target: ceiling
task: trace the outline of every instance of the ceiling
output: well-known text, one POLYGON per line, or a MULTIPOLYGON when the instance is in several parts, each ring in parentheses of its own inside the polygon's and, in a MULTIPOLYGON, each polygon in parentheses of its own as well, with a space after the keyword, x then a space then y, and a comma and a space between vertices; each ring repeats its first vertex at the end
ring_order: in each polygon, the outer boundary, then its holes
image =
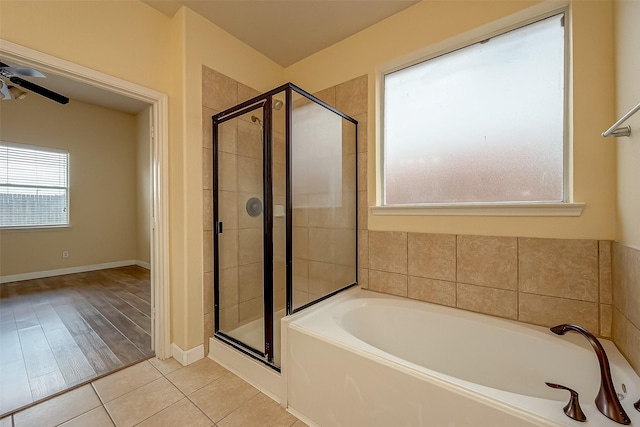
MULTIPOLYGON (((180 7, 186 6, 282 66, 288 66, 360 31, 418 2, 417 0, 278 0, 142 0, 143 2, 165 14, 172 17, 180 7)), ((33 82, 75 100, 132 114, 142 111, 148 104, 46 71, 46 78, 26 78, 33 82)), ((26 102, 31 97, 40 96, 28 92, 26 100, 15 100, 2 102, 26 102)), ((12 67, 24 64, 0 59, 12 67)))
POLYGON ((282 1, 266 0, 141 0, 145 3, 170 17, 183 5, 197 13, 282 66, 286 67, 358 32, 418 2, 414 0, 287 0, 282 1))
MULTIPOLYGON (((135 115, 150 105, 145 102, 131 98, 75 80, 69 78, 49 71, 39 70, 45 74, 46 78, 40 78, 24 77, 24 79, 70 98, 71 102, 78 101, 135 115)), ((31 98, 41 96, 26 90, 22 90, 28 94, 24 100, 4 100, 0 102, 27 102, 31 98)), ((12 61, 6 60, 0 57, 0 61, 10 66, 21 66, 25 65, 12 61)), ((5 79, 6 84, 13 85, 9 81, 5 79)))

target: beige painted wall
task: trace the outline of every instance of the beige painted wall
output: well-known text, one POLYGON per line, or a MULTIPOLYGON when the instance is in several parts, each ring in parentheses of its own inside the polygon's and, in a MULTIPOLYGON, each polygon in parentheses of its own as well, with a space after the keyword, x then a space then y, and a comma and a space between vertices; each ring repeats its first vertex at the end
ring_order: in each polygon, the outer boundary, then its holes
MULTIPOLYGON (((640 171, 637 167, 640 163, 640 111, 628 120, 623 126, 631 125, 632 135, 607 141, 617 147, 617 191, 618 201, 617 242, 613 246, 613 337, 616 344, 638 373, 640 370, 640 291, 640 213, 640 171)), ((640 73, 640 29, 637 24, 640 20, 640 1, 616 1, 614 5, 616 60, 616 72, 617 118, 621 117, 640 102, 640 83, 637 78, 640 73)))
POLYGON ((151 163, 150 152, 151 146, 150 142, 151 138, 150 132, 151 120, 151 106, 136 115, 136 240, 136 260, 145 263, 150 264, 151 260, 150 256, 151 228, 151 163))
MULTIPOLYGON (((614 118, 614 82, 612 8, 611 2, 571 2, 572 25, 573 85, 573 160, 575 201, 587 204, 582 216, 575 218, 544 217, 402 216, 369 216, 369 229, 378 230, 483 235, 570 238, 612 239, 615 237, 615 147, 601 138, 600 133, 609 126, 614 118)), ((538 8, 537 2, 511 1, 472 1, 438 2, 424 1, 287 68, 284 75, 287 79, 313 92, 339 83, 363 74, 369 74, 369 111, 368 135, 375 135, 378 123, 376 115, 377 82, 380 70, 390 65, 398 65, 399 59, 412 57, 412 53, 432 53, 453 42, 460 43, 465 39, 464 33, 532 6, 538 8)), ((369 205, 374 205, 379 188, 380 175, 375 173, 377 161, 376 152, 379 142, 375 137, 369 137, 368 171, 369 205)))
MULTIPOLYGON (((523 9, 537 2, 511 1, 423 2, 284 70, 263 56, 187 9, 180 10, 174 18, 168 18, 140 2, 17 1, 3 0, 0 4, 0 38, 169 94, 170 149, 170 262, 172 341, 185 350, 202 343, 203 264, 202 187, 202 159, 201 71, 203 64, 260 91, 264 91, 290 80, 312 92, 341 83, 363 74, 369 74, 369 118, 375 115, 376 69, 392 60, 523 9)), ((601 58, 613 58, 613 9, 610 2, 574 2, 574 88, 575 200, 588 202, 584 214, 580 218, 370 217, 370 228, 424 232, 611 239, 615 237, 615 147, 601 140, 599 133, 614 121, 613 64, 601 58)), ((372 136, 369 140, 369 202, 373 204, 375 196, 375 140, 372 136)), ((372 119, 368 125, 369 135, 374 135, 376 121, 372 119)))
POLYGON ((135 116, 79 102, 71 102, 65 107, 37 95, 28 95, 26 100, 3 102, 0 112, 0 138, 5 141, 66 149, 70 154, 70 228, 43 230, 3 230, 0 235, 0 268, 2 276, 136 259, 136 200, 135 173, 136 143, 135 116), (68 259, 61 258, 63 249, 71 252, 68 259))
MULTIPOLYGON (((617 241, 640 250, 640 168, 640 111, 627 121, 624 126, 631 125, 632 133, 629 138, 624 137, 606 141, 612 145, 617 146, 617 174, 618 218, 617 241)), ((640 82, 637 78, 640 74, 640 28, 638 24, 640 20, 640 2, 634 1, 615 1, 615 8, 616 82, 617 108, 616 119, 626 114, 629 110, 640 102, 640 82)))
POLYGON ((267 90, 282 83, 283 69, 265 57, 189 10, 183 8, 171 19, 141 2, 20 1, 4 0, 0 4, 0 38, 151 88, 169 95, 169 209, 171 312, 172 341, 186 350, 202 344, 202 261, 203 239, 202 225, 201 64, 207 65, 259 90, 267 90))
POLYGON ((161 13, 138 1, 81 1, 69 0, 55 1, 37 0, 33 1, 3 0, 0 4, 0 38, 73 62, 165 93, 170 93, 171 82, 170 53, 170 19, 161 13))
MULTIPOLYGON (((163 66, 162 52, 167 50, 163 47, 167 37, 168 18, 144 6, 133 3, 117 5, 101 4, 95 3, 91 5, 74 2, 61 2, 56 5, 46 2, 22 2, 4 1, 1 5, 0 37, 101 71, 161 90, 163 82, 169 74, 167 68, 163 66), (91 49, 77 49, 77 43, 71 42, 80 34, 91 49), (137 51, 153 52, 153 55, 139 55, 137 51), (130 47, 134 45, 135 49, 120 49, 117 45, 130 47), (110 31, 114 25, 118 25, 119 32, 110 31), (127 27, 126 22, 136 23, 127 27), (87 25, 91 25, 91 31, 87 31, 87 25), (126 68, 121 64, 129 64, 126 68)), ((149 262, 150 258, 148 244, 140 240, 150 240, 148 233, 138 236, 139 244, 145 250, 131 258, 149 262)), ((139 207, 143 218, 148 216, 149 204, 139 207)), ((148 179, 149 165, 142 172, 141 179, 148 179)), ((149 229, 147 225, 138 229, 149 229)), ((150 197, 148 189, 146 197, 150 197)))

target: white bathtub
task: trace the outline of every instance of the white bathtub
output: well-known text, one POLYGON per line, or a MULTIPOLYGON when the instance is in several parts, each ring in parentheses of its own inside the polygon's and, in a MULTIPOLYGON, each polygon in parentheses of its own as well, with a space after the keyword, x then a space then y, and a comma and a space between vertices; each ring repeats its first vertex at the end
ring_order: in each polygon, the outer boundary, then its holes
MULTIPOLYGON (((354 289, 337 296, 285 321, 287 354, 285 364, 286 400, 289 410, 311 425, 355 427, 446 426, 620 426, 599 413, 593 402, 600 384, 599 366, 593 349, 583 337, 572 332, 558 337, 546 328, 531 326, 446 307, 354 289), (569 399, 569 392, 547 388, 545 381, 558 383, 579 391, 582 408, 589 421, 579 423, 565 416, 562 409, 569 399)), ((640 414, 633 407, 633 402, 640 398, 640 379, 610 341, 600 340, 608 354, 616 390, 620 394, 624 382, 627 393, 622 403, 633 424, 640 427, 640 414)))

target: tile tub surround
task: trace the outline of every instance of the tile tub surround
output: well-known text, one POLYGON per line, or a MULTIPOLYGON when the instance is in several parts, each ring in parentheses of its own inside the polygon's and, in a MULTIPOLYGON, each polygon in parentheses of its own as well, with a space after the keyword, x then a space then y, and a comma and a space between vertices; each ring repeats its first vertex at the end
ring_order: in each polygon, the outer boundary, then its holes
POLYGON ((206 358, 183 368, 175 359, 160 360, 152 358, 31 407, 0 420, 0 427, 23 426, 105 427, 122 426, 158 427, 182 426, 203 427, 241 427, 263 426, 265 417, 273 427, 303 427, 307 425, 283 409, 280 405, 210 359, 206 358))
POLYGON ((636 249, 614 242, 612 248, 612 271, 613 301, 612 324, 612 336, 615 343, 637 372, 640 372, 640 250, 636 249))
POLYGON ((611 277, 611 242, 607 241, 435 234, 380 231, 361 231, 360 267, 361 287, 376 291, 482 313, 548 327, 561 323, 577 323, 602 337, 610 337, 612 316, 611 277))

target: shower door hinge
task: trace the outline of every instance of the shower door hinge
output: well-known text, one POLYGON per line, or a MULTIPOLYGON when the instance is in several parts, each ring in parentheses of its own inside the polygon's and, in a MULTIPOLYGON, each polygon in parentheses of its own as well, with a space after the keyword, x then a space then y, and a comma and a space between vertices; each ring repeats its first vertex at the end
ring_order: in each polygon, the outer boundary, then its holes
POLYGON ((223 222, 218 222, 216 223, 215 232, 218 234, 222 234, 223 232, 223 222))

